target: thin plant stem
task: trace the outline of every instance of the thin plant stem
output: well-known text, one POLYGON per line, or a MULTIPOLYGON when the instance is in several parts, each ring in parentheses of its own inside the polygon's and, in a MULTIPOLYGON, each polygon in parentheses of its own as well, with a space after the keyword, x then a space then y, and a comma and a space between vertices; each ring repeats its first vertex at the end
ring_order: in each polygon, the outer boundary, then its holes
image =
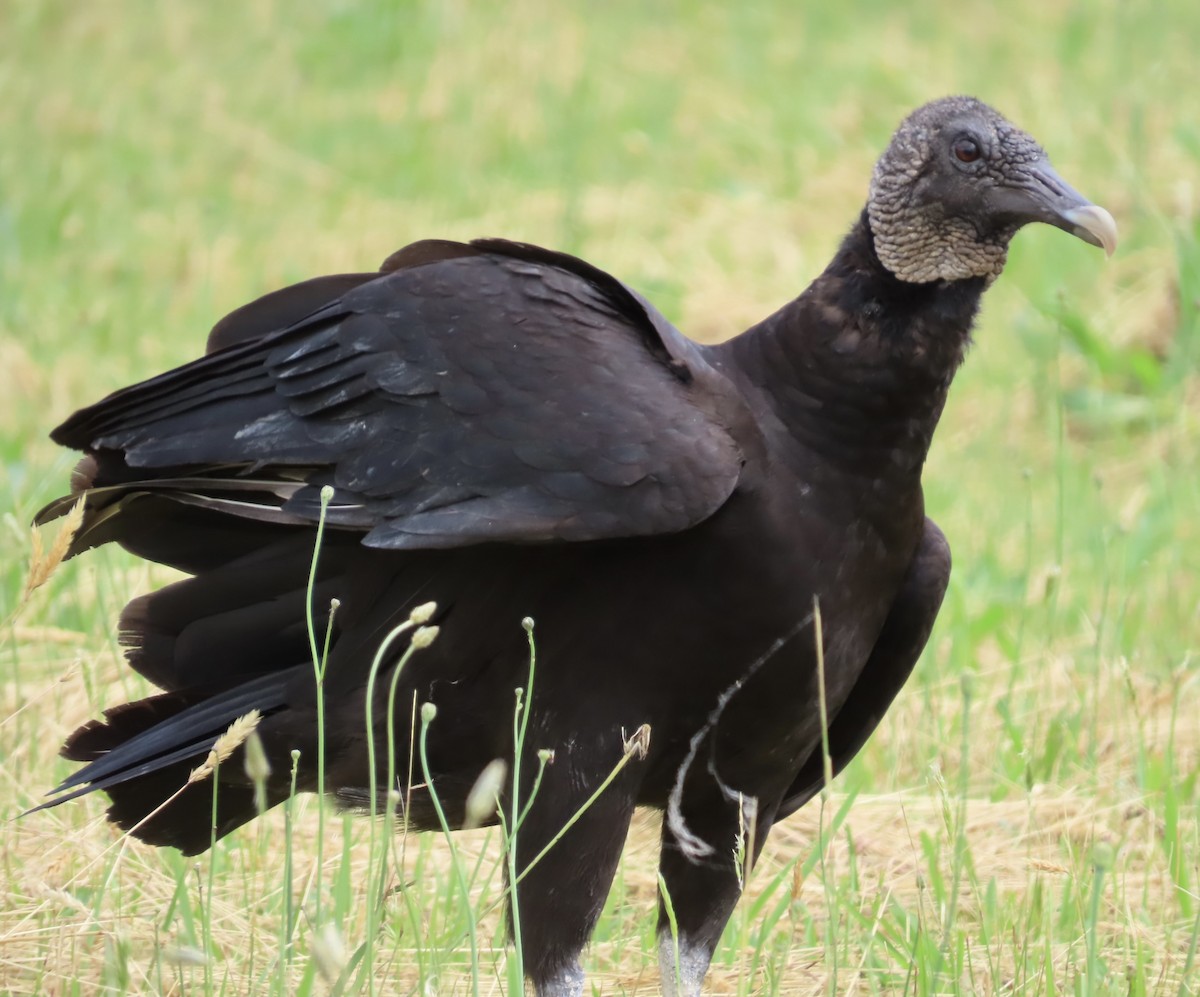
POLYGON ((552 756, 552 752, 546 751, 539 751, 538 756, 539 767, 534 779, 529 796, 525 803, 524 807, 516 825, 513 829, 513 834, 517 831, 526 819, 537 797, 547 765, 552 756))
POLYGON ((204 966, 205 994, 213 993, 212 964, 213 960, 212 923, 212 905, 214 893, 216 856, 215 851, 217 818, 218 812, 218 784, 220 763, 218 759, 214 765, 211 778, 210 836, 203 913, 203 941, 202 950, 205 955, 204 966))
POLYGON ((525 817, 520 808, 521 762, 528 729, 536 666, 536 647, 534 637, 534 619, 527 617, 522 620, 529 648, 529 670, 526 690, 516 689, 513 720, 514 748, 510 829, 507 844, 509 891, 509 906, 516 966, 516 976, 519 980, 524 978, 522 938, 518 891, 516 887, 521 878, 517 874, 517 833, 525 817))
MULTIPOLYGON (((410 617, 392 629, 381 642, 373 658, 366 682, 364 716, 369 771, 371 784, 368 788, 368 812, 371 819, 371 829, 369 839, 369 863, 367 882, 372 882, 375 857, 378 853, 378 799, 376 774, 377 770, 374 716, 373 711, 377 677, 390 649, 399 637, 417 625, 410 617)), ((380 894, 376 901, 368 903, 363 970, 366 976, 368 994, 372 997, 376 993, 375 976, 373 969, 375 940, 382 906, 387 865, 387 846, 383 845, 380 872, 380 894)), ((414 650, 410 645, 396 665, 389 697, 389 746, 391 742, 390 724, 392 716, 390 698, 394 693, 396 678, 414 650)), ((388 769, 390 781, 393 762, 388 769)))
POLYGON ((279 992, 287 992, 287 976, 286 971, 291 961, 291 939, 295 915, 292 884, 293 874, 293 854, 294 804, 296 795, 298 768, 300 756, 299 750, 293 749, 291 753, 290 788, 289 795, 284 807, 285 821, 285 843, 283 883, 284 889, 284 915, 280 941, 279 980, 279 992))
MULTIPOLYGON (((948 958, 957 914, 959 896, 967 853, 966 822, 969 787, 970 724, 973 683, 970 673, 964 673, 961 684, 962 696, 962 731, 957 802, 953 812, 952 826, 946 828, 953 836, 953 854, 952 883, 948 898, 943 930, 942 947, 948 958)), ((948 817, 952 811, 947 802, 945 811, 948 817)))
MULTIPOLYGON (((316 761, 317 797, 323 804, 325 793, 325 722, 323 687, 326 659, 319 651, 316 636, 313 600, 320 551, 322 545, 328 509, 333 496, 333 488, 327 485, 322 488, 320 495, 320 512, 307 584, 305 602, 306 624, 311 660, 314 672, 317 720, 317 757, 316 761)), ((318 810, 318 825, 316 847, 316 866, 319 877, 323 868, 325 813, 323 805, 318 810)), ((318 881, 314 905, 314 922, 319 925, 321 921, 322 889, 318 881)), ((328 625, 332 628, 332 613, 328 625)))
POLYGON ((819 841, 822 882, 826 893, 827 908, 830 913, 827 923, 827 951, 829 959, 829 995, 837 994, 838 965, 835 920, 834 890, 830 881, 831 871, 826 865, 826 852, 828 841, 826 834, 825 813, 833 777, 832 760, 830 750, 822 617, 818 596, 814 594, 812 615, 817 668, 818 702, 821 738, 823 784, 820 796, 819 821, 819 841))
POLYGON ((463 872, 462 862, 441 802, 436 790, 427 755, 427 730, 437 714, 435 703, 425 703, 421 709, 421 724, 419 736, 419 755, 423 778, 426 784, 428 794, 447 842, 456 881, 462 895, 465 915, 468 921, 468 937, 470 949, 472 990, 475 997, 479 996, 479 962, 476 915, 472 906, 469 887, 463 872))
MULTIPOLYGON (((676 993, 682 993, 683 989, 681 973, 679 940, 679 931, 677 917, 666 881, 660 870, 657 875, 659 893, 668 922, 670 932, 673 954, 672 962, 676 993)), ((660 973, 662 968, 660 964, 660 973)))
POLYGON ((587 799, 572 815, 552 838, 524 868, 514 882, 519 883, 542 860, 613 782, 634 755, 641 755, 644 749, 638 744, 639 736, 647 736, 650 730, 649 725, 642 725, 629 741, 620 759, 602 782, 587 799))

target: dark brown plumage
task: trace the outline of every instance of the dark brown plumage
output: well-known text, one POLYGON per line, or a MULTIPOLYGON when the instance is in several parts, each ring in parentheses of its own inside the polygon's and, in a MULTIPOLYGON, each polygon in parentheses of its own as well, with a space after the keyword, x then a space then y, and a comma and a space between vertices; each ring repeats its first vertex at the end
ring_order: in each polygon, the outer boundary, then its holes
MULTIPOLYGON (((316 789, 315 690, 305 623, 305 588, 323 487, 333 488, 313 603, 340 600, 325 684, 328 788, 346 805, 361 806, 387 786, 367 764, 364 718, 367 673, 380 640, 417 605, 435 601, 441 637, 411 660, 399 680, 399 702, 437 703, 429 754, 437 792, 459 824, 467 791, 489 760, 512 757, 513 690, 528 680, 524 616, 536 619, 538 663, 523 773, 531 779, 538 748, 555 751, 518 846, 518 868, 534 856, 614 767, 631 732, 648 723, 650 743, 519 887, 525 963, 540 995, 579 994, 578 956, 599 914, 635 804, 665 810, 661 870, 680 929, 679 966, 664 941, 664 988, 698 994, 709 957, 739 893, 733 852, 748 815, 758 851, 773 823, 802 805, 822 786, 813 609, 819 603, 834 771, 856 754, 909 674, 929 634, 949 577, 949 547, 924 510, 919 475, 983 291, 1001 270, 1009 238, 1026 221, 1048 221, 1112 251, 1116 226, 1056 176, 1035 142, 978 101, 954 97, 919 108, 901 127, 875 173, 867 206, 824 273, 797 299, 731 342, 705 348, 686 339, 643 299, 609 275, 573 257, 499 240, 414 243, 373 273, 324 277, 277 292, 234 312, 214 328, 204 358, 117 393, 73 415, 52 436, 86 454, 74 483, 88 504, 72 553, 109 541, 193 576, 129 604, 120 622, 131 665, 165 691, 159 697, 115 708, 71 737, 64 754, 87 763, 58 792, 107 791, 113 820, 146 841, 195 853, 256 815, 253 790, 237 762, 219 769, 217 827, 210 827, 211 783, 193 784, 160 809, 231 721, 254 707, 265 715, 259 730, 273 767, 268 802, 287 797, 291 750, 300 750, 299 788, 316 789)), ((402 786, 417 828, 433 822, 426 789, 402 786)), ((396 770, 408 772, 408 709, 403 709, 396 770)), ((386 741, 383 693, 373 705, 378 743, 386 741)), ((41 522, 63 513, 75 494, 47 507, 41 522)))

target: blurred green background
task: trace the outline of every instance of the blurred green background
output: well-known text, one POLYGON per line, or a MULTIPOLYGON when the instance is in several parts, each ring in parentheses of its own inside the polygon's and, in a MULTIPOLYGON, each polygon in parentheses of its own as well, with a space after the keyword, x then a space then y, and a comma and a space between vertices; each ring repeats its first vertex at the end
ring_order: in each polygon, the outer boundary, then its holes
MULTIPOLYGON (((920 102, 962 91, 989 101, 1040 140, 1064 177, 1118 217, 1123 243, 1113 259, 1052 229, 1020 234, 1005 275, 987 295, 973 350, 955 386, 926 471, 927 506, 955 548, 955 576, 926 660, 879 735, 838 786, 866 795, 913 787, 931 792, 930 762, 945 770, 957 801, 1025 801, 1048 786, 1086 801, 1092 836, 1118 845, 1119 873, 1162 883, 1130 889, 1153 909, 1148 927, 1117 913, 1112 931, 1137 971, 1080 969, 1089 985, 1136 991, 1132 980, 1181 980, 1195 913, 1199 744, 1194 656, 1200 632, 1200 102, 1200 6, 1189 0, 1029 0, 914 3, 470 2, 0 2, 0 615, 8 625, 0 644, 0 812, 15 814, 58 778, 54 750, 65 728, 141 688, 115 665, 114 613, 149 575, 117 551, 70 563, 19 613, 32 512, 64 489, 73 458, 50 445, 45 433, 80 404, 198 354, 211 323, 255 295, 318 273, 374 268, 397 247, 422 237, 507 236, 577 253, 641 289, 690 336, 711 340, 733 335, 798 293, 818 274, 862 206, 872 163, 900 119, 920 102), (1104 816, 1134 802, 1149 816, 1136 832, 1104 816), (56 682, 79 674, 85 700, 64 701, 56 682)), ((12 925, 43 917, 16 885, 28 852, 46 845, 25 821, 6 852, 12 925)), ((1051 966, 1074 965, 1077 922, 1038 928, 1033 918, 1005 924, 1048 941, 1051 966)), ((1086 846, 1063 861, 1090 883, 1086 846)), ((93 804, 86 833, 107 841, 93 804)), ((963 935, 978 940, 981 913, 963 935)))

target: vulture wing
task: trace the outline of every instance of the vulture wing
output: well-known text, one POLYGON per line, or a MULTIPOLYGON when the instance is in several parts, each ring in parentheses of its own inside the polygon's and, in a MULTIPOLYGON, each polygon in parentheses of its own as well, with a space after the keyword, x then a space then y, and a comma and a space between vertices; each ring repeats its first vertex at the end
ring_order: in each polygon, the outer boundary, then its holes
MULTIPOLYGON (((723 504, 738 482, 743 460, 739 439, 754 431, 737 392, 671 324, 620 281, 578 259, 523 244, 488 239, 470 244, 415 242, 386 261, 383 273, 324 277, 267 296, 233 313, 214 328, 206 357, 124 390, 78 412, 52 434, 56 442, 88 452, 76 484, 88 488, 89 517, 76 541, 77 551, 114 537, 98 527, 130 502, 147 497, 270 524, 314 522, 320 517, 322 488, 332 486, 329 525, 364 532, 366 545, 385 548, 443 548, 488 541, 531 542, 588 540, 676 532, 702 522, 723 504)), ((70 499, 44 509, 42 521, 61 513, 70 499)))

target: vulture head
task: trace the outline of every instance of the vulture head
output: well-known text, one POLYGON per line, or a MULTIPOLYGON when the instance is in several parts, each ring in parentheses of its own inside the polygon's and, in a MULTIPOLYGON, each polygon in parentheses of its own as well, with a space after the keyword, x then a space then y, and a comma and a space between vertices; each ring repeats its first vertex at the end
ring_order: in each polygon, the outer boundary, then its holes
POLYGON ((1089 202, 1060 177, 1037 142, 985 104, 971 97, 949 97, 923 105, 904 120, 874 170, 868 202, 868 215, 877 253, 884 266, 901 280, 916 283, 982 277, 994 280, 1004 266, 1009 241, 1020 227, 1031 222, 1051 223, 1112 254, 1117 242, 1116 222, 1106 210, 1089 202))

